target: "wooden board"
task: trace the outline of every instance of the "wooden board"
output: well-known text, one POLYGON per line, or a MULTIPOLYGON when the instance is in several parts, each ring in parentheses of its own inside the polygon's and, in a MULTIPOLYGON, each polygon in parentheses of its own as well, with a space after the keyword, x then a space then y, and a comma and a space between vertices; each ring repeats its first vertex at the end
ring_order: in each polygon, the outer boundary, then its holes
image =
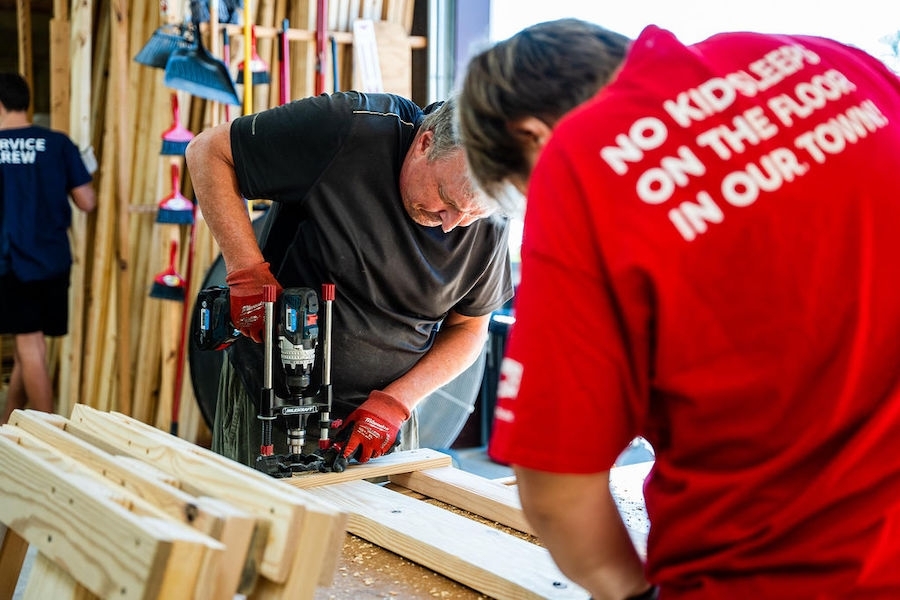
POLYGON ((303 490, 284 485, 276 485, 271 477, 154 428, 120 413, 107 413, 79 404, 74 407, 68 428, 79 436, 85 436, 98 443, 106 443, 111 450, 140 458, 177 477, 190 493, 213 496, 241 507, 270 524, 259 572, 267 580, 281 586, 279 591, 289 597, 311 597, 317 583, 327 585, 331 581, 345 533, 346 515, 303 490))
POLYGON ((174 481, 145 463, 124 457, 116 457, 64 431, 67 422, 64 418, 32 410, 19 411, 11 415, 10 424, 35 436, 114 484, 120 486, 133 493, 147 504, 159 510, 159 514, 177 520, 222 543, 225 549, 221 558, 219 574, 213 579, 209 597, 225 600, 232 598, 238 592, 245 593, 251 590, 256 581, 256 566, 261 557, 262 545, 254 543, 258 528, 263 527, 254 516, 229 504, 210 497, 195 497, 173 486, 174 481))
POLYGON ((366 481, 353 481, 312 488, 308 491, 350 514, 348 531, 426 567, 437 570, 461 583, 499 600, 552 599, 587 599, 590 595, 561 574, 545 549, 491 527, 366 481))
POLYGON ((392 475, 414 471, 452 466, 452 458, 448 455, 432 449, 422 448, 413 450, 394 452, 364 464, 351 464, 343 473, 311 473, 295 474, 292 478, 283 480, 292 486, 300 488, 308 488, 363 479, 373 479, 387 477, 392 475))
POLYGON ((391 475, 390 481, 425 495, 526 533, 533 535, 533 531, 524 516, 516 489, 512 487, 451 467, 443 467, 438 469, 434 469, 391 475))
POLYGON ((203 568, 214 555, 224 549, 221 544, 173 521, 143 514, 141 504, 128 492, 103 483, 100 479, 60 452, 15 427, 5 425, 0 428, 0 462, 5 465, 0 475, 0 494, 5 499, 0 505, 0 520, 54 563, 65 566, 78 583, 99 596, 115 596, 122 599, 155 597, 192 598, 198 586, 209 587, 215 570, 203 568))

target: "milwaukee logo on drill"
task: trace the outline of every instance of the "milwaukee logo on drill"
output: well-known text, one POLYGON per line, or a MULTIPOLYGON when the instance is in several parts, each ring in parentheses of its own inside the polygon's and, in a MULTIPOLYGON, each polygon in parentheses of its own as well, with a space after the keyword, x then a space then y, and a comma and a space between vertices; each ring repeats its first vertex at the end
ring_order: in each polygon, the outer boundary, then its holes
POLYGON ((13 139, 0 139, 0 164, 33 164, 36 160, 37 152, 43 152, 46 148, 46 140, 43 138, 17 138, 13 139))

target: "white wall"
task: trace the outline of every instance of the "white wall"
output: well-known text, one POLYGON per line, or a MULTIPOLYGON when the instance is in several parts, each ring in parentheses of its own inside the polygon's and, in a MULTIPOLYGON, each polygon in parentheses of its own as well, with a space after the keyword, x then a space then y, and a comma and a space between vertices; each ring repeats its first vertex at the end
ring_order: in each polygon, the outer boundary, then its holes
POLYGON ((490 40, 501 40, 534 23, 564 17, 576 17, 591 21, 634 38, 643 27, 651 23, 669 29, 685 42, 694 42, 721 31, 746 30, 780 33, 799 33, 825 36, 857 46, 893 65, 893 54, 889 46, 878 41, 883 37, 894 35, 900 30, 900 0, 757 0, 740 2, 725 0, 629 0, 612 2, 608 0, 492 0, 490 40))

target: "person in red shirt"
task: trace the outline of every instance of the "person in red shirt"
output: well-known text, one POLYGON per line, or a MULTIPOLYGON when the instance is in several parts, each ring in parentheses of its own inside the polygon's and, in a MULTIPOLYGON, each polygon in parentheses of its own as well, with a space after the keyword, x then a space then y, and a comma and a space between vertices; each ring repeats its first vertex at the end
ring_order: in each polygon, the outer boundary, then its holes
POLYGON ((501 377, 489 451, 494 460, 513 465, 527 517, 563 571, 596 598, 785 599, 900 598, 900 455, 895 448, 900 416, 900 80, 880 61, 853 47, 815 36, 722 33, 688 46, 663 29, 650 25, 633 40, 582 21, 567 19, 534 25, 471 59, 460 96, 460 127, 474 178, 498 199, 510 184, 527 195, 520 284, 501 377), (645 560, 635 552, 609 492, 609 470, 622 449, 638 435, 652 443, 656 458, 643 490, 651 526, 645 560))

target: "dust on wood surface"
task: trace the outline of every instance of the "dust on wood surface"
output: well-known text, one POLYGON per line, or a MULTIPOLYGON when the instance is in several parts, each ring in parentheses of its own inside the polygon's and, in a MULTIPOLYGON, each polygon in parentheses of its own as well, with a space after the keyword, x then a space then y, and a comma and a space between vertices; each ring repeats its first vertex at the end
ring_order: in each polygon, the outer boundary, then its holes
MULTIPOLYGON (((491 600, 489 597, 352 534, 348 533, 338 565, 332 586, 317 589, 314 600, 464 600, 491 600)), ((418 497, 425 502, 495 527, 517 537, 536 543, 536 539, 526 534, 493 522, 458 508, 407 490, 406 494, 418 497)))

